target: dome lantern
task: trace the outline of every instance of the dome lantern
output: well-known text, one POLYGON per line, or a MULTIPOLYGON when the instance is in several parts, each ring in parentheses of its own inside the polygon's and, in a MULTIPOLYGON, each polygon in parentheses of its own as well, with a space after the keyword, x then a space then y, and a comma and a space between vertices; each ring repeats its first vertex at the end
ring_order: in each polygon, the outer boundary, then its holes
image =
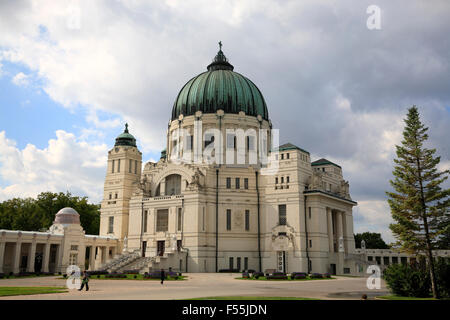
POLYGON ((115 141, 115 146, 130 146, 137 147, 136 144, 136 140, 133 135, 130 134, 128 130, 128 125, 126 122, 124 132, 117 137, 115 141))

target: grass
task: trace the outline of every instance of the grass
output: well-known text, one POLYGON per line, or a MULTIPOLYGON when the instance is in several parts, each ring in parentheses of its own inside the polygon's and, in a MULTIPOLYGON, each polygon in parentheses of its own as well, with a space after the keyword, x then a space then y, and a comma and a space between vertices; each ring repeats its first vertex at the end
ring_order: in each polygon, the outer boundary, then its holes
MULTIPOLYGON (((105 278, 105 275, 94 275, 90 276, 91 281, 92 280, 143 280, 148 281, 146 280, 153 281, 160 281, 160 279, 159 278, 151 279, 144 279, 144 275, 142 274, 127 274, 127 278, 105 278)), ((187 276, 182 276, 177 279, 170 277, 165 277, 167 278, 163 281, 174 281, 187 280, 187 276)))
POLYGON ((41 294, 58 293, 62 293, 67 292, 67 288, 61 287, 0 287, 0 296, 7 296, 28 295, 41 294))
POLYGON ((375 298, 386 300, 437 300, 431 297, 429 298, 409 297, 406 297, 394 295, 389 295, 385 296, 379 296, 375 298))
POLYGON ((264 276, 262 276, 257 279, 253 278, 245 278, 239 277, 234 279, 245 280, 255 280, 274 281, 300 281, 319 280, 324 280, 337 279, 333 277, 329 278, 311 278, 308 276, 304 279, 291 279, 289 275, 288 279, 268 279, 264 276))
POLYGON ((321 300, 319 299, 310 298, 298 297, 275 297, 255 296, 219 296, 217 297, 205 297, 199 298, 185 299, 188 300, 321 300))
POLYGON ((13 276, 6 275, 2 278, 0 278, 0 280, 13 279, 31 278, 40 277, 54 277, 55 275, 50 274, 46 274, 44 275, 27 275, 21 276, 11 275, 13 276))

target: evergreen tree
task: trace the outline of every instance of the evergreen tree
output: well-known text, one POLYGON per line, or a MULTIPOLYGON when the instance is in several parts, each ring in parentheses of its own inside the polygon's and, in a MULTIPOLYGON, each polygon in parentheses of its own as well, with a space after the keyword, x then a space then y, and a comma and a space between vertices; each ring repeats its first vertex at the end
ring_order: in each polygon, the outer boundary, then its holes
POLYGON ((402 249, 417 254, 425 252, 431 281, 433 297, 438 298, 438 291, 436 283, 436 277, 432 250, 436 248, 441 235, 444 231, 441 226, 449 219, 450 196, 450 189, 442 189, 441 184, 448 178, 449 170, 439 172, 437 166, 440 161, 440 156, 434 156, 436 150, 424 147, 424 142, 428 139, 427 128, 421 123, 417 106, 409 109, 405 120, 406 125, 403 132, 403 139, 400 146, 396 146, 397 159, 393 159, 395 163, 393 174, 395 178, 389 182, 396 192, 387 192, 389 205, 391 209, 392 217, 395 222, 389 226, 402 249))
POLYGON ((363 233, 358 233, 354 235, 356 249, 361 247, 361 241, 364 240, 367 249, 388 249, 389 247, 382 238, 380 233, 365 232, 363 233))

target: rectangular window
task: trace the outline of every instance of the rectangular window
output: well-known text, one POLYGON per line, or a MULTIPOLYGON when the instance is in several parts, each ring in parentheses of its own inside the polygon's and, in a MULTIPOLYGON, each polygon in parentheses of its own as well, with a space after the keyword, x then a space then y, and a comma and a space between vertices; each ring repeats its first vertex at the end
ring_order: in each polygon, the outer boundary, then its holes
POLYGON ((235 187, 236 189, 240 189, 240 178, 236 178, 235 181, 235 187))
POLYGON ((244 269, 247 270, 248 270, 248 257, 244 257, 244 269))
POLYGON ((144 214, 143 230, 144 234, 145 233, 147 232, 148 216, 148 211, 146 210, 145 209, 144 214))
POLYGON ((286 225, 286 205, 283 204, 278 206, 279 216, 279 225, 286 225))
POLYGON ((118 160, 118 166, 117 171, 119 174, 120 170, 120 166, 121 162, 119 158, 118 160))
POLYGON ((255 151, 255 137, 253 136, 247 136, 247 150, 250 151, 255 151))
POLYGON ((281 177, 281 183, 284 183, 284 177, 281 177))
POLYGON ((180 231, 182 230, 182 208, 178 208, 177 217, 177 230, 180 231))
POLYGON ((78 251, 78 245, 71 245, 71 249, 70 250, 74 251, 78 251))
POLYGON ((231 179, 232 178, 228 177, 226 179, 226 185, 227 189, 230 189, 231 187, 231 179))
POLYGON ((214 143, 214 135, 212 133, 209 133, 205 134, 204 146, 205 148, 209 145, 214 143))
POLYGON ((398 264, 398 257, 392 257, 392 263, 394 264, 398 264))
POLYGON ((234 261, 233 257, 229 257, 229 269, 232 270, 234 266, 234 261))
POLYGON ((108 233, 113 233, 114 231, 114 217, 110 216, 112 217, 109 217, 109 220, 108 233))
POLYGON ((177 240, 177 251, 180 251, 182 247, 182 240, 177 240))
POLYGON ((237 265, 236 269, 240 272, 241 266, 241 257, 237 257, 237 265))
POLYGON ((115 199, 119 198, 118 197, 118 193, 115 193, 115 199))
POLYGON ((114 173, 115 167, 115 160, 112 160, 112 168, 111 173, 114 173))
POLYGON ((286 155, 287 160, 288 159, 290 158, 290 154, 288 152, 286 155))
POLYGON ((344 268, 343 272, 344 270, 344 274, 350 274, 350 268, 344 268))
POLYGON ((227 149, 235 149, 235 135, 233 134, 227 134, 227 149))
POLYGON ((383 264, 385 265, 389 265, 389 257, 383 257, 383 264))
POLYGON ((368 256, 368 261, 373 261, 373 257, 372 256, 368 256))
POLYGON ((278 184, 278 177, 276 177, 275 180, 275 184, 278 184))
POLYGON ((191 135, 189 135, 185 137, 185 143, 186 145, 185 150, 187 151, 191 151, 193 146, 193 136, 191 135))
POLYGON ((137 168, 138 162, 136 159, 135 162, 134 173, 137 174, 137 168))
POLYGON ((290 181, 290 179, 288 175, 286 178, 286 182, 289 183, 290 181))
POLYGON ((132 173, 132 161, 130 158, 129 163, 129 173, 132 173))
POLYGON ((309 240, 309 245, 311 249, 312 246, 312 240, 309 240))
POLYGON ((245 210, 245 230, 248 231, 249 231, 250 225, 249 227, 250 221, 250 214, 249 210, 245 210))
POLYGON ((226 214, 226 226, 227 230, 231 230, 231 209, 227 209, 226 214))
POLYGON ((168 231, 168 209, 162 209, 157 211, 157 220, 156 231, 159 232, 163 232, 168 231))
POLYGON ((248 179, 249 178, 244 178, 244 188, 247 189, 249 188, 248 179))
POLYGON ((284 160, 284 154, 281 154, 281 160, 284 160))
POLYGON ((111 201, 112 197, 112 193, 109 194, 109 198, 111 201))

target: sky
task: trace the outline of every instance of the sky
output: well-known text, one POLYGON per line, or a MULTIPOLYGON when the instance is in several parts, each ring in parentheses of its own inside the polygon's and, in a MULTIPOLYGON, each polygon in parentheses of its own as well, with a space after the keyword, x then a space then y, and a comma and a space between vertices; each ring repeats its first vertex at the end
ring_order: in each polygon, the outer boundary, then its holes
POLYGON ((392 221, 385 194, 390 187, 396 145, 401 143, 405 115, 409 107, 417 105, 423 122, 430 128, 428 146, 436 149, 441 158, 440 170, 450 169, 450 2, 444 0, 422 1, 331 1, 313 0, 295 1, 247 0, 217 1, 177 0, 155 1, 0 1, 0 201, 17 197, 32 197, 43 191, 66 192, 88 197, 93 203, 101 200, 108 152, 127 121, 131 132, 137 139, 144 161, 157 160, 164 145, 167 126, 175 99, 182 86, 195 75, 204 72, 218 50, 218 40, 222 41, 224 53, 237 71, 252 80, 263 93, 274 128, 280 128, 280 143, 290 142, 310 152, 313 160, 323 157, 342 166, 345 179, 349 181, 352 198, 359 203, 353 210, 355 232, 379 232, 388 243, 394 239, 388 227, 392 221), (368 28, 367 21, 373 13, 366 10, 371 4, 380 8, 379 29, 368 28))

